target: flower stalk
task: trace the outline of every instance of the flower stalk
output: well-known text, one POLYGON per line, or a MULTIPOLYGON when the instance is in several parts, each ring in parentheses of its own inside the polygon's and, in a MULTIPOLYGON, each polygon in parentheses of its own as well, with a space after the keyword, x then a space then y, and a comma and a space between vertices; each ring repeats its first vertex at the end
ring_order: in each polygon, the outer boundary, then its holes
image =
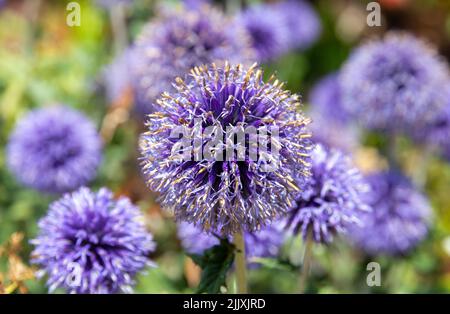
POLYGON ((236 277, 237 289, 237 293, 244 294, 248 293, 247 278, 246 262, 245 249, 245 243, 243 234, 242 230, 234 234, 234 243, 236 248, 235 259, 235 263, 236 271, 235 269, 236 277))

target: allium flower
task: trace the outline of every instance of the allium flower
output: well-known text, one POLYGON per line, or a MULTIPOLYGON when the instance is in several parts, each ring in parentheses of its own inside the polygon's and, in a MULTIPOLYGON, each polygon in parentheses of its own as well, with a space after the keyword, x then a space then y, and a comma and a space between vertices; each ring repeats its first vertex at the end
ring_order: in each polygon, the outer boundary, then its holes
POLYGON ((283 20, 287 27, 289 36, 288 40, 290 49, 305 49, 312 45, 318 38, 321 32, 321 24, 318 16, 313 7, 305 1, 292 0, 288 0, 275 3, 274 8, 280 11, 283 17, 283 20))
POLYGON ((341 88, 338 79, 338 73, 333 73, 320 80, 312 90, 309 100, 311 106, 310 110, 310 114, 314 122, 311 127, 314 140, 330 147, 338 148, 344 151, 350 151, 358 145, 359 141, 359 133, 356 127, 352 124, 351 119, 346 111, 342 106, 341 88))
POLYGON ((259 5, 255 5, 242 12, 238 18, 236 24, 242 24, 246 29, 250 36, 252 45, 256 52, 258 61, 265 62, 275 59, 286 53, 289 48, 289 30, 285 22, 283 14, 272 5, 268 4, 263 4, 259 5))
POLYGON ((363 211, 370 211, 370 209, 363 200, 364 195, 368 190, 368 186, 365 182, 362 175, 352 164, 349 158, 338 151, 334 150, 327 150, 322 145, 317 145, 311 157, 313 165, 312 168, 312 176, 304 192, 300 195, 296 205, 293 209, 288 220, 288 224, 294 234, 300 234, 306 239, 308 232, 312 232, 314 242, 331 242, 335 233, 346 233, 350 225, 359 223, 359 217, 363 211))
MULTIPOLYGON (((283 222, 278 221, 273 224, 253 233, 248 232, 244 235, 246 251, 246 258, 250 261, 255 257, 276 257, 279 253, 280 249, 284 242, 286 233, 283 228, 283 222)), ((205 232, 200 228, 186 222, 182 222, 178 224, 178 236, 185 251, 192 254, 201 254, 206 250, 220 243, 218 237, 210 233, 205 232)))
POLYGON ((146 266, 152 264, 147 257, 155 248, 155 244, 152 239, 152 235, 146 231, 143 217, 138 208, 131 203, 128 198, 122 197, 116 200, 108 189, 104 188, 95 193, 84 187, 71 194, 66 194, 59 200, 51 204, 47 215, 39 223, 40 232, 37 238, 31 241, 36 247, 32 254, 34 263, 40 266, 43 274, 47 274, 49 290, 52 291, 57 288, 64 288, 71 293, 104 293, 131 292, 131 287, 134 283, 133 277, 146 266))
POLYGON ((425 197, 414 188, 409 180, 397 172, 384 172, 370 175, 367 179, 371 186, 372 190, 367 196, 367 201, 372 208, 372 212, 361 215, 362 227, 354 227, 349 234, 351 238, 359 246, 370 254, 378 254, 383 253, 393 255, 405 253, 416 246, 427 234, 428 226, 432 213, 430 205, 425 197))
POLYGON ((163 11, 161 15, 148 24, 137 40, 136 47, 135 61, 137 65, 133 73, 135 88, 140 96, 141 101, 146 102, 150 107, 163 92, 173 91, 172 81, 178 76, 183 77, 191 68, 216 61, 227 60, 238 62, 247 62, 252 59, 253 55, 248 36, 243 28, 233 23, 219 11, 208 6, 203 6, 197 10, 182 10, 163 11))
POLYGON ((244 70, 241 65, 231 66, 227 63, 222 67, 213 66, 192 69, 189 82, 178 79, 176 83, 177 93, 166 94, 158 101, 161 111, 148 116, 148 131, 141 136, 140 143, 143 171, 150 188, 161 193, 160 200, 164 208, 172 210, 178 220, 191 222, 207 230, 215 230, 221 234, 231 234, 240 230, 255 231, 286 212, 292 204, 293 197, 309 174, 308 152, 311 148, 310 135, 305 127, 310 122, 298 111, 299 97, 282 89, 282 83, 271 80, 267 83, 262 82, 262 71, 254 66, 244 70), (256 135, 249 134, 248 140, 230 145, 228 141, 220 139, 226 146, 215 145, 215 155, 207 158, 207 147, 216 143, 207 129, 221 136, 228 133, 230 126, 234 130, 246 130, 252 127, 259 132, 266 131, 272 143, 270 151, 260 150, 268 143, 260 138, 259 148, 255 151, 256 135), (197 148, 187 154, 187 158, 174 158, 173 152, 180 151, 178 136, 171 136, 173 130, 184 129, 184 139, 197 148), (237 150, 247 153, 244 159, 240 153, 236 155, 237 150), (256 158, 248 158, 256 154, 256 158))
POLYGON ((351 113, 366 127, 385 130, 403 130, 417 127, 433 119, 437 111, 445 105, 446 101, 445 88, 449 81, 448 68, 426 44, 411 35, 401 34, 389 34, 383 40, 370 42, 356 49, 342 69, 340 78, 343 95, 343 105, 351 113))
POLYGON ((101 141, 93 124, 85 116, 71 108, 63 106, 56 106, 36 110, 21 119, 10 137, 7 149, 8 165, 19 181, 26 185, 41 191, 58 193, 74 190, 94 178, 101 158, 101 141))

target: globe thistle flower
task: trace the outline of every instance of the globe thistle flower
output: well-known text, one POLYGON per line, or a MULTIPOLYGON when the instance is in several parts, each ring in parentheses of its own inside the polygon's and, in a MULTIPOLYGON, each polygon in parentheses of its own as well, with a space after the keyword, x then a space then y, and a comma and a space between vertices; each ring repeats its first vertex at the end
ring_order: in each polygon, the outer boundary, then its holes
POLYGON ((318 16, 313 7, 305 1, 288 0, 286 1, 281 1, 274 4, 274 8, 282 14, 284 23, 289 31, 288 34, 288 41, 290 49, 305 49, 311 46, 318 38, 321 32, 321 24, 318 16))
POLYGON ((85 184, 95 177, 97 168, 101 158, 101 141, 93 123, 80 113, 68 107, 62 106, 55 106, 32 111, 19 121, 9 140, 7 148, 7 160, 9 168, 20 182, 39 191, 58 193, 73 190, 85 184))
POLYGON ((361 174, 352 164, 349 158, 336 150, 327 150, 321 145, 317 145, 311 157, 312 161, 312 176, 308 184, 303 193, 299 197, 296 205, 293 209, 288 220, 288 225, 294 234, 301 234, 305 240, 309 231, 312 232, 313 240, 319 243, 326 243, 331 242, 335 233, 346 233, 350 225, 360 223, 359 218, 360 212, 371 210, 363 200, 363 196, 368 190, 368 186, 365 182, 361 174))
POLYGON ((195 10, 189 9, 183 10, 165 10, 160 15, 146 26, 136 42, 135 63, 133 74, 134 87, 139 96, 140 102, 146 103, 149 108, 163 92, 173 91, 172 81, 178 76, 184 76, 192 67, 226 59, 237 62, 247 62, 253 58, 253 54, 248 37, 244 29, 227 18, 219 11, 208 6, 203 6, 195 10))
POLYGON ((370 254, 385 254, 394 255, 406 253, 417 245, 427 234, 428 226, 432 213, 430 206, 426 198, 413 187, 411 182, 402 175, 394 171, 371 174, 367 179, 372 189, 366 196, 367 201, 372 208, 372 212, 361 215, 362 227, 354 227, 349 234, 351 239, 360 247, 370 254))
POLYGON ((245 10, 238 16, 236 24, 240 24, 244 26, 250 36, 252 46, 256 52, 257 61, 264 62, 271 61, 279 57, 288 51, 289 47, 289 30, 285 23, 283 14, 272 5, 268 4, 261 4, 252 6, 245 10))
POLYGON ((162 207, 173 211, 176 219, 190 222, 207 230, 214 230, 224 236, 241 230, 255 231, 285 213, 291 207, 293 198, 309 175, 308 153, 312 146, 305 126, 310 122, 298 111, 299 97, 282 89, 282 83, 272 79, 265 84, 262 79, 262 71, 255 66, 245 69, 241 65, 231 66, 227 63, 223 66, 197 67, 192 70, 188 83, 178 78, 175 85, 177 92, 163 94, 158 103, 161 111, 148 116, 148 131, 141 136, 140 147, 143 171, 150 189, 159 192, 162 207), (272 143, 270 152, 265 152, 262 148, 267 142, 262 137, 258 137, 263 146, 255 147, 256 135, 248 134, 249 138, 243 143, 224 141, 228 145, 217 145, 211 157, 206 148, 214 143, 217 135, 227 134, 229 129, 247 130, 252 127, 259 133, 266 131, 272 143), (172 153, 180 151, 178 136, 171 136, 173 130, 183 129, 184 140, 193 145, 194 149, 181 159, 172 153), (216 135, 213 140, 207 129, 213 130, 216 135), (245 158, 240 154, 245 151, 245 158))
MULTIPOLYGON (((246 252, 247 259, 251 262, 253 258, 262 257, 274 257, 278 256, 280 249, 284 242, 286 234, 283 227, 283 220, 282 220, 253 233, 247 231, 244 235, 246 252)), ((180 222, 178 225, 178 236, 185 251, 191 254, 203 254, 203 252, 214 246, 219 244, 219 237, 213 234, 204 232, 201 228, 197 227, 190 223, 184 222, 180 222)))
POLYGON ((448 70, 444 62, 439 59, 435 52, 424 43, 411 35, 401 34, 389 34, 382 40, 370 42, 356 49, 342 69, 340 78, 343 95, 343 106, 365 126, 374 129, 402 131, 418 127, 431 120, 435 115, 446 103, 445 87, 449 81, 448 70))
POLYGON ((131 292, 131 287, 134 283, 133 277, 147 265, 152 265, 148 258, 149 254, 154 251, 155 245, 150 234, 146 231, 142 215, 137 207, 124 197, 114 200, 111 192, 104 187, 96 193, 84 187, 71 194, 66 194, 60 199, 51 204, 47 216, 40 220, 39 225, 40 230, 38 236, 32 242, 35 247, 32 262, 41 266, 41 274, 47 274, 49 290, 52 291, 57 288, 64 288, 71 294, 131 292))
POLYGON ((314 122, 311 127, 313 135, 315 141, 330 147, 337 148, 344 151, 349 152, 359 145, 359 133, 357 129, 352 123, 351 118, 342 106, 342 101, 341 88, 338 79, 338 73, 333 73, 320 80, 313 88, 309 98, 310 108, 310 116, 314 122))

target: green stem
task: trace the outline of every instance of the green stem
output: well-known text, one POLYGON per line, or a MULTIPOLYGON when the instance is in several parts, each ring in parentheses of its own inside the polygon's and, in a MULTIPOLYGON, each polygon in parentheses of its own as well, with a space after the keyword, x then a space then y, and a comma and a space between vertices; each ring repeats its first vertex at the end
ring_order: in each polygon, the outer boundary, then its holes
POLYGON ((307 278, 309 274, 311 264, 312 260, 312 253, 313 239, 312 230, 308 230, 307 238, 305 244, 305 248, 302 267, 299 279, 298 288, 298 292, 300 293, 304 293, 306 285, 307 278))
POLYGON ((237 293, 244 294, 248 293, 247 286, 247 272, 246 267, 245 244, 244 237, 242 231, 235 233, 234 238, 234 243, 236 248, 235 259, 235 268, 237 287, 237 293))

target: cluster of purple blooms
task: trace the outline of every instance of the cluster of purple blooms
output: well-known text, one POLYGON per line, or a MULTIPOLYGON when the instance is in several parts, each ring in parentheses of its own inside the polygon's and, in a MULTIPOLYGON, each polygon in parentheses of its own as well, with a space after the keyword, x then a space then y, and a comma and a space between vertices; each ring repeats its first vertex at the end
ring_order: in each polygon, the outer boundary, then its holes
MULTIPOLYGON (((307 2, 290 0, 248 7, 232 20, 202 1, 185 1, 187 11, 167 10, 147 25, 134 46, 120 55, 105 71, 105 84, 109 102, 115 103, 131 87, 140 112, 148 113, 146 128, 139 141, 142 170, 149 188, 160 194, 159 200, 163 208, 171 211, 179 222, 178 235, 185 251, 198 254, 219 243, 218 237, 230 237, 243 230, 249 262, 255 257, 276 257, 288 231, 307 239, 309 233, 316 243, 330 243, 336 234, 344 233, 357 245, 370 254, 404 255, 426 237, 432 214, 428 201, 407 178, 394 169, 364 177, 342 151, 350 152, 357 145, 359 135, 352 124, 355 120, 369 129, 410 133, 415 141, 434 147, 450 158, 450 80, 447 67, 426 44, 407 34, 391 34, 382 40, 370 42, 356 49, 340 71, 325 78, 313 89, 310 98, 314 138, 307 128, 310 120, 302 114, 299 96, 291 93, 274 77, 264 82, 262 70, 257 65, 250 66, 251 60, 270 61, 293 49, 306 49, 319 37, 321 26, 316 13, 307 2), (172 130, 182 127, 192 128, 200 120, 202 131, 211 126, 225 134, 227 126, 279 129, 269 153, 278 150, 280 154, 277 166, 270 171, 262 171, 261 165, 274 160, 233 157, 229 160, 205 158, 182 160, 171 158, 178 145, 170 135, 172 130)), ((94 125, 79 112, 62 106, 34 110, 19 122, 7 146, 8 165, 20 182, 41 191, 57 193, 74 191, 51 204, 47 215, 39 223, 40 231, 34 243, 33 260, 47 276, 50 290, 62 288, 72 293, 107 293, 130 292, 136 275, 152 263, 148 256, 156 249, 151 234, 146 231, 143 214, 126 198, 115 199, 106 187, 94 192, 83 186, 94 178, 101 159, 101 141, 94 125)), ((97 1, 108 8, 113 3, 128 3, 132 1, 97 1)), ((211 138, 202 137, 201 147, 209 146, 211 138)), ((246 151, 256 149, 246 142, 246 151)))

